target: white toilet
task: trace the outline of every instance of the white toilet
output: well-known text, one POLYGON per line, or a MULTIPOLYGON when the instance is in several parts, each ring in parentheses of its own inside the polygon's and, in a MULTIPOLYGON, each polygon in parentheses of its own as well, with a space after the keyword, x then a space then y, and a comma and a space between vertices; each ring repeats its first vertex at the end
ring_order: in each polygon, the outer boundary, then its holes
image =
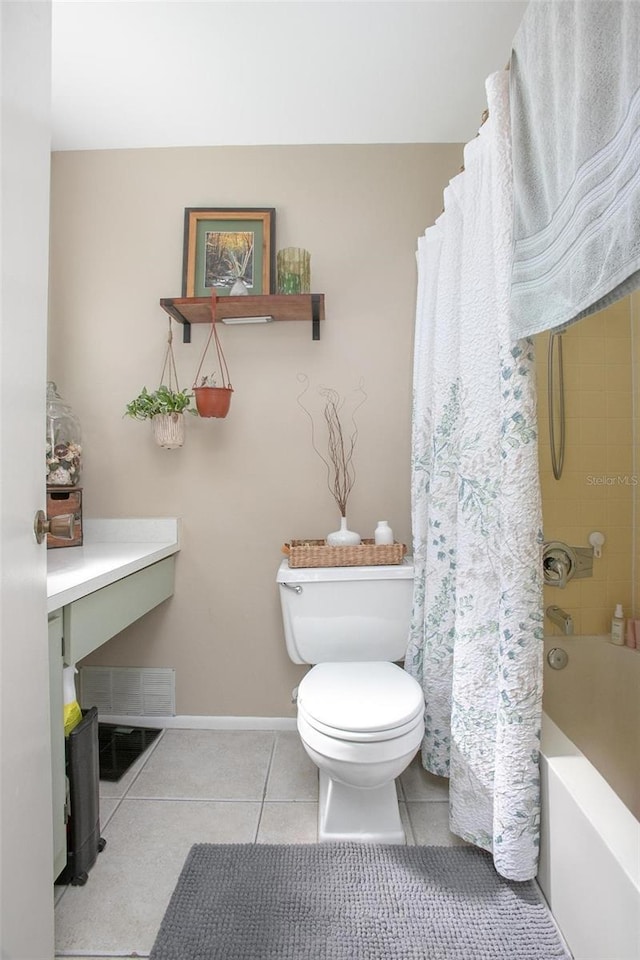
POLYGON ((413 586, 413 565, 407 561, 399 565, 292 569, 284 559, 277 574, 288 654, 294 662, 315 664, 299 685, 297 727, 306 751, 320 769, 319 841, 406 842, 400 819, 395 780, 409 764, 421 744, 424 732, 424 698, 419 684, 393 661, 403 660, 409 633, 413 586))

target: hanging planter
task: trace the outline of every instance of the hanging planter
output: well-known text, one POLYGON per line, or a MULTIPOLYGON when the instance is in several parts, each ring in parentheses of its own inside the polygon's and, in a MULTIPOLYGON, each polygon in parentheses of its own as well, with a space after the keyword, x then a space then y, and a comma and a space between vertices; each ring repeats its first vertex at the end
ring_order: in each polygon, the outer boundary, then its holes
POLYGON ((231 395, 233 391, 231 387, 221 387, 202 385, 199 387, 194 387, 194 392, 197 410, 200 417, 204 417, 225 418, 229 411, 231 399, 231 395))
POLYGON ((185 413, 197 415, 197 411, 190 406, 193 395, 179 389, 172 346, 172 331, 170 319, 169 324, 168 343, 158 389, 150 394, 144 386, 138 396, 126 406, 125 415, 137 420, 150 420, 155 441, 161 447, 167 449, 176 449, 183 445, 185 432, 184 425, 185 413), (163 383, 167 374, 167 384, 163 383))
POLYGON ((205 418, 225 418, 229 411, 233 389, 230 382, 228 369, 216 327, 216 294, 213 290, 211 297, 211 310, 212 320, 210 330, 196 375, 193 387, 198 414, 205 418), (208 375, 201 377, 201 371, 212 339, 216 350, 218 366, 224 386, 215 386, 215 374, 208 375))
POLYGON ((185 431, 183 413, 172 413, 170 414, 157 414, 151 418, 152 428, 155 441, 159 446, 168 449, 175 449, 183 446, 185 431))

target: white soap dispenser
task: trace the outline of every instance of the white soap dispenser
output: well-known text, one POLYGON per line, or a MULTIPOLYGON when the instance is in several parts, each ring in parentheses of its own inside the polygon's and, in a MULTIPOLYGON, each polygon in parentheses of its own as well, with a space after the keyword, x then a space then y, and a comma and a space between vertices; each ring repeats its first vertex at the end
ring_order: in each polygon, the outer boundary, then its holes
POLYGON ((624 633, 624 617, 622 604, 618 603, 615 609, 614 615, 611 622, 611 643, 618 645, 624 645, 625 640, 624 633))
POLYGON ((384 520, 380 520, 377 524, 374 534, 375 545, 391 545, 394 543, 393 532, 389 525, 388 521, 384 520))

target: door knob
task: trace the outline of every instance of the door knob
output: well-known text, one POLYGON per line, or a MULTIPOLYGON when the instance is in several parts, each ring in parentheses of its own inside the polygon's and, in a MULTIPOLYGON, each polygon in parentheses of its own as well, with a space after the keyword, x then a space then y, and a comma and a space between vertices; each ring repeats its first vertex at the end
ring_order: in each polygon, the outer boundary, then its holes
POLYGON ((37 543, 42 543, 46 535, 50 534, 60 539, 73 540, 75 536, 75 514, 65 514, 56 516, 48 519, 42 510, 38 510, 35 515, 34 522, 34 532, 37 543))

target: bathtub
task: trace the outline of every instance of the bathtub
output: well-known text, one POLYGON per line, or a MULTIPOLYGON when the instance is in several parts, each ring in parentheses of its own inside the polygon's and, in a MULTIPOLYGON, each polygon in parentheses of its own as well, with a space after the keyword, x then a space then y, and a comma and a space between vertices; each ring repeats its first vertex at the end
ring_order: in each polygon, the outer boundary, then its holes
POLYGON ((539 883, 576 960, 637 960, 640 956, 640 823, 630 808, 636 809, 640 768, 638 750, 640 699, 640 652, 612 646, 602 637, 553 637, 545 641, 545 652, 559 646, 569 654, 568 666, 555 672, 546 665, 541 765, 542 811, 539 883))
POLYGON ((551 670, 545 658, 544 689, 544 711, 563 732, 593 764, 635 816, 640 820, 640 652, 624 646, 614 646, 603 636, 587 636, 573 637, 556 636, 545 639, 545 656, 552 647, 559 647, 568 654, 568 665, 562 670, 551 670))

